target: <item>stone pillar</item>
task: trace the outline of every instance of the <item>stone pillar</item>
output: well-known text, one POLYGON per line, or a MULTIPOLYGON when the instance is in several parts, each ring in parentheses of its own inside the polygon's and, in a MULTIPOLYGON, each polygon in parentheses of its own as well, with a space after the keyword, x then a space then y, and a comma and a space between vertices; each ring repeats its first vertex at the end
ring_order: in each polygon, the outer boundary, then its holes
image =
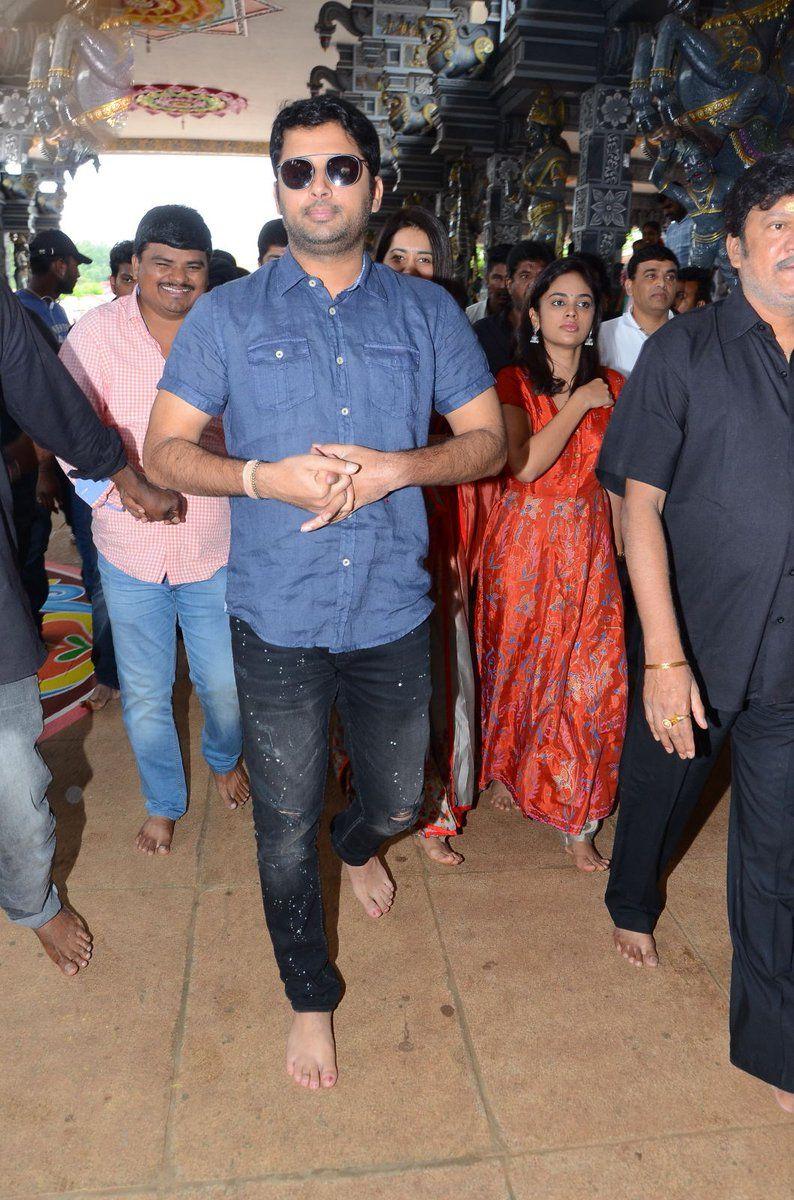
POLYGON ((580 163, 574 202, 572 230, 575 249, 601 255, 608 265, 617 262, 631 223, 631 175, 629 155, 634 135, 634 121, 627 88, 600 82, 582 95, 580 113, 580 163))

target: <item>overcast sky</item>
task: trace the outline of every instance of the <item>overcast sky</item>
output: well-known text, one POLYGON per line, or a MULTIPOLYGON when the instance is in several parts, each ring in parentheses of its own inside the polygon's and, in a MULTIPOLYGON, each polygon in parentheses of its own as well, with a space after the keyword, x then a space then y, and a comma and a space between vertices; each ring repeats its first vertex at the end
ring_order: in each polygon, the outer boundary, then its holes
POLYGON ((166 203, 181 203, 197 208, 209 225, 215 247, 233 252, 240 266, 256 268, 257 235, 263 223, 276 215, 272 191, 272 173, 269 160, 263 157, 168 154, 112 154, 102 157, 99 173, 89 164, 80 167, 73 181, 66 180, 67 194, 61 226, 79 246, 81 239, 110 244, 133 235, 138 222, 147 208, 166 203))

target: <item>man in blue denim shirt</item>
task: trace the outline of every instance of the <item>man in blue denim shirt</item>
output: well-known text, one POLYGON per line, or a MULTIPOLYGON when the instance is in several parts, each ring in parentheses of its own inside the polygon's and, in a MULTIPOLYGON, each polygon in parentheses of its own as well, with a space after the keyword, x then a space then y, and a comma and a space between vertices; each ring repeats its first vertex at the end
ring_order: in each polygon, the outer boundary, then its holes
POLYGON ((174 343, 151 419, 144 456, 151 477, 191 493, 232 496, 232 541, 227 596, 252 793, 265 915, 294 1017, 287 1050, 287 1070, 303 1087, 332 1087, 337 1077, 331 1017, 342 990, 327 953, 316 843, 326 780, 329 716, 335 702, 344 722, 356 786, 355 800, 332 822, 332 842, 368 915, 379 918, 390 910, 395 888, 376 854, 385 838, 412 828, 421 800, 429 705, 427 527, 421 486, 462 482, 497 473, 505 460, 505 431, 491 375, 465 315, 442 288, 372 263, 363 251, 366 226, 382 195, 378 135, 369 120, 347 102, 325 97, 294 103, 278 115, 271 136, 277 200, 290 241, 282 259, 197 301, 174 343), (223 412, 229 460, 213 456, 195 444, 210 417, 223 412), (439 445, 427 446, 432 407, 447 418, 454 436, 439 445))

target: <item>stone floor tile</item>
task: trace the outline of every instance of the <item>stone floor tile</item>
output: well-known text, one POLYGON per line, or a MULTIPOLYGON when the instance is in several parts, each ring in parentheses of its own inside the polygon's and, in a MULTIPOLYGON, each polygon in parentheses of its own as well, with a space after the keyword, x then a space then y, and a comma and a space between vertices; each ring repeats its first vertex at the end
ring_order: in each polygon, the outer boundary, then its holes
POLYGON ((491 1150, 490 1134, 470 1072, 422 880, 414 877, 401 883, 397 906, 384 921, 371 921, 345 886, 336 918, 338 879, 325 881, 331 945, 342 942, 338 962, 348 990, 336 1018, 336 1031, 340 1049, 340 1082, 334 1090, 312 1095, 295 1086, 285 1075, 283 1048, 290 1018, 266 935, 258 887, 205 891, 200 906, 181 1067, 176 1086, 177 1103, 173 1141, 175 1166, 181 1178, 224 1178, 328 1168, 339 1169, 453 1157, 491 1150))
POLYGON ((3 923, 0 928, 0 1060, 6 1065, 0 1075, 0 1107, 2 1178, 0 1192, 5 1200, 19 1194, 150 1185, 160 1166, 170 1094, 173 1032, 182 997, 186 941, 194 894, 188 889, 171 889, 165 905, 160 888, 117 893, 109 904, 107 891, 74 888, 72 902, 88 919, 95 936, 95 953, 91 965, 71 980, 59 974, 29 930, 3 923))
POLYGON ((695 858, 687 856, 679 865, 669 879, 667 895, 669 911, 679 923, 688 939, 725 990, 729 990, 732 950, 728 925, 726 902, 726 858, 695 858))
POLYGON ((40 748, 54 778, 48 794, 57 822, 57 849, 53 872, 59 886, 121 888, 156 885, 170 886, 192 884, 196 878, 198 841, 207 800, 208 770, 194 748, 190 778, 190 803, 187 815, 177 824, 172 855, 147 857, 134 850, 134 838, 146 815, 132 753, 119 721, 111 734, 103 731, 85 745, 76 741, 48 740, 40 748))
POLYGON ((475 809, 468 813, 463 834, 454 840, 454 845, 465 857, 465 864, 453 870, 437 864, 429 864, 433 876, 454 878, 458 872, 475 873, 525 870, 540 867, 574 869, 571 858, 564 851, 559 834, 552 827, 527 819, 516 809, 505 812, 496 811, 485 801, 480 801, 475 809))
POLYGON ((499 1163, 491 1162, 449 1167, 437 1166, 394 1173, 353 1175, 335 1179, 316 1177, 304 1181, 246 1182, 213 1186, 194 1191, 189 1187, 174 1196, 174 1200, 508 1200, 509 1195, 502 1167, 499 1163))
POLYGON ((726 999, 669 918, 662 917, 663 966, 655 971, 633 969, 612 950, 603 899, 604 881, 569 871, 535 871, 522 876, 506 873, 431 883, 443 938, 460 992, 490 1104, 511 1147, 555 1147, 614 1138, 616 1129, 629 1138, 768 1121, 770 1109, 755 1083, 728 1065, 726 999))
POLYGON ((790 1200, 794 1192, 794 1122, 786 1126, 694 1136, 681 1136, 661 1140, 573 1150, 543 1155, 533 1155, 510 1163, 508 1169, 514 1200, 571 1200, 575 1196, 585 1196, 590 1200, 790 1200))

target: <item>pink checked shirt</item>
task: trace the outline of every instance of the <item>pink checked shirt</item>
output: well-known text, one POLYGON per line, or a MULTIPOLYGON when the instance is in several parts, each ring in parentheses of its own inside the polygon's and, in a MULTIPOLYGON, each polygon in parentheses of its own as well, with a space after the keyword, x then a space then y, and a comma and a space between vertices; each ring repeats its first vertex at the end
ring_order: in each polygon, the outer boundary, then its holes
MULTIPOLYGON (((143 446, 150 415, 165 362, 160 347, 149 332, 139 310, 136 293, 90 310, 72 329, 59 354, 62 361, 91 402, 105 425, 118 429, 130 464, 140 469, 143 446)), ((229 502, 224 498, 188 496, 185 524, 141 523, 121 508, 118 492, 113 486, 94 509, 92 530, 97 549, 113 566, 142 581, 181 584, 208 579, 228 562, 230 530, 229 502)), ((223 433, 219 421, 212 421, 200 441, 206 449, 224 453, 223 433)))

